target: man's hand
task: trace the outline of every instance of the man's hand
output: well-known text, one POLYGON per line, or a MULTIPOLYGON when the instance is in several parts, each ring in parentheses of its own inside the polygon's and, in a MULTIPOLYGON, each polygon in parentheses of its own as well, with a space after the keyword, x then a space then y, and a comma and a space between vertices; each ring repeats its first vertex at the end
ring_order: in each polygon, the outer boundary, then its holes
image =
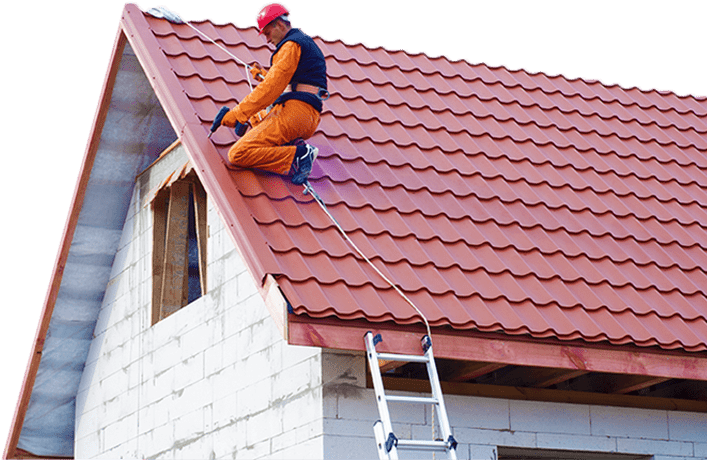
MULTIPOLYGON (((240 123, 236 116, 236 110, 232 109, 229 110, 227 107, 223 107, 219 113, 220 116, 222 111, 227 110, 220 120, 220 124, 234 129, 236 136, 242 137, 246 132, 248 127, 248 123, 240 123)), ((216 120, 213 121, 216 123, 216 120)))
POLYGON ((235 133, 238 137, 242 137, 246 133, 248 126, 247 124, 243 124, 239 122, 236 122, 235 129, 235 133))
POLYGON ((266 72, 259 63, 255 62, 249 69, 251 74, 256 81, 261 82, 264 80, 266 72))
POLYGON ((221 126, 223 118, 230 110, 227 106, 223 106, 219 111, 214 120, 211 127, 210 132, 208 137, 210 138, 213 133, 221 126))

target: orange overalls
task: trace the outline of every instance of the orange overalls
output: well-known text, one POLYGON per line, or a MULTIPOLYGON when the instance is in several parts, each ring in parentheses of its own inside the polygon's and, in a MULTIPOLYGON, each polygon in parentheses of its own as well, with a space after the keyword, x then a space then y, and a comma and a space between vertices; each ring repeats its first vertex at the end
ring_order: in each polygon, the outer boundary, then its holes
POLYGON ((300 46, 292 41, 287 41, 273 56, 272 65, 262 82, 232 110, 224 117, 222 124, 233 127, 236 121, 244 124, 250 120, 252 128, 230 148, 228 155, 229 161, 234 165, 247 168, 255 168, 285 175, 289 172, 296 150, 295 145, 284 145, 298 138, 307 139, 313 135, 320 121, 320 113, 308 103, 293 99, 277 105, 266 115, 264 109, 273 103, 285 91, 297 68, 301 54, 300 46))

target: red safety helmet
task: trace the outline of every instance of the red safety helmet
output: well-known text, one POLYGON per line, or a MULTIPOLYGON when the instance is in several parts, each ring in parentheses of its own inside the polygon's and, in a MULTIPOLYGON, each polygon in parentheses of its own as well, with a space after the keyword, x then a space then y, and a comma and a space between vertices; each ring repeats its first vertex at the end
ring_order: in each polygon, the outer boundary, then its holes
POLYGON ((289 14, 289 11, 281 5, 276 3, 274 3, 264 7, 260 12, 257 17, 258 28, 260 33, 262 34, 263 29, 270 23, 281 16, 289 14))

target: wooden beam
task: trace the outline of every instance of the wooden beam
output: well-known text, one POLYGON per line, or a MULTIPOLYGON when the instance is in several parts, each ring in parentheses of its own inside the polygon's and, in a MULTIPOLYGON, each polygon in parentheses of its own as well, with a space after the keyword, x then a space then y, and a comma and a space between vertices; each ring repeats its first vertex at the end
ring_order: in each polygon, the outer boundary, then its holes
POLYGON ((195 177, 193 190, 194 198, 194 202, 195 218, 198 249, 199 267, 201 294, 205 295, 207 291, 207 236, 208 232, 207 211, 207 196, 205 191, 199 180, 195 177))
MULTIPOLYGON (((707 381, 707 354, 657 350, 626 346, 592 345, 576 342, 566 344, 554 343, 540 339, 532 340, 487 334, 442 330, 432 330, 432 337, 436 357, 458 360, 535 367, 541 367, 621 374, 699 380, 707 381)), ((378 346, 380 351, 408 354, 419 353, 419 339, 424 333, 424 328, 404 327, 388 324, 372 324, 364 321, 320 320, 289 314, 289 344, 348 350, 365 350, 363 337, 366 331, 383 334, 383 341, 378 346)))
POLYGON ((558 384, 574 378, 578 377, 587 373, 587 371, 583 370, 569 371, 563 370, 556 375, 537 382, 534 386, 540 388, 546 388, 556 384, 558 384))
POLYGON ((663 382, 670 379, 664 378, 659 378, 639 376, 622 376, 622 378, 618 381, 616 386, 613 388, 612 393, 619 394, 625 394, 640 390, 663 382))
POLYGON ((152 300, 151 325, 156 324, 160 318, 163 274, 167 215, 169 193, 159 193, 152 202, 153 220, 152 270, 152 300))
POLYGON ((23 449, 17 448, 13 457, 6 457, 4 458, 27 459, 34 459, 57 460, 68 460, 74 457, 49 456, 41 456, 35 455, 23 449))
POLYGON ((380 371, 382 374, 398 368, 404 366, 408 362, 401 361, 383 360, 379 360, 380 371))
POLYGON ((480 362, 475 362, 473 363, 466 363, 462 365, 457 369, 447 376, 446 380, 454 382, 463 382, 477 378, 500 369, 506 366, 505 364, 480 362))
POLYGON ((274 276, 269 273, 266 277, 264 285, 259 289, 262 297, 264 298, 266 308, 270 314, 283 338, 287 339, 287 313, 288 305, 274 276))
POLYGON ((187 251, 189 190, 190 186, 189 182, 177 181, 170 188, 170 196, 167 215, 164 260, 162 272, 163 276, 160 304, 160 319, 163 319, 177 311, 185 304, 185 278, 188 278, 187 259, 187 251))
MULTIPOLYGON (((543 389, 455 382, 441 382, 443 393, 466 396, 485 397, 519 400, 541 401, 574 404, 580 404, 627 407, 707 413, 707 401, 686 400, 670 398, 659 398, 655 397, 598 393, 548 389, 543 389)), ((386 390, 430 393, 429 380, 412 379, 383 376, 384 383, 386 390)), ((367 387, 372 388, 369 375, 367 381, 367 387)))

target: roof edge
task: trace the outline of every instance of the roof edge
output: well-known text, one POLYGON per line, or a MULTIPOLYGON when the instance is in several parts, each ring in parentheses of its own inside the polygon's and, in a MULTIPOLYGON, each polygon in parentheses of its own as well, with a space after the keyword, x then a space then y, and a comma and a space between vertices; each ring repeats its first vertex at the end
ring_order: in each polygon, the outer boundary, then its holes
MULTIPOLYGON (((690 355, 662 350, 639 350, 632 347, 620 347, 550 343, 471 333, 449 329, 433 329, 432 333, 436 357, 449 359, 498 363, 510 365, 544 367, 633 375, 699 380, 707 381, 707 354, 690 355)), ((349 321, 330 319, 299 318, 293 314, 288 314, 288 344, 347 350, 365 351, 364 336, 368 330, 383 336, 379 350, 405 354, 420 354, 420 339, 425 332, 423 327, 402 327, 391 324, 376 324, 363 321, 349 321)))

